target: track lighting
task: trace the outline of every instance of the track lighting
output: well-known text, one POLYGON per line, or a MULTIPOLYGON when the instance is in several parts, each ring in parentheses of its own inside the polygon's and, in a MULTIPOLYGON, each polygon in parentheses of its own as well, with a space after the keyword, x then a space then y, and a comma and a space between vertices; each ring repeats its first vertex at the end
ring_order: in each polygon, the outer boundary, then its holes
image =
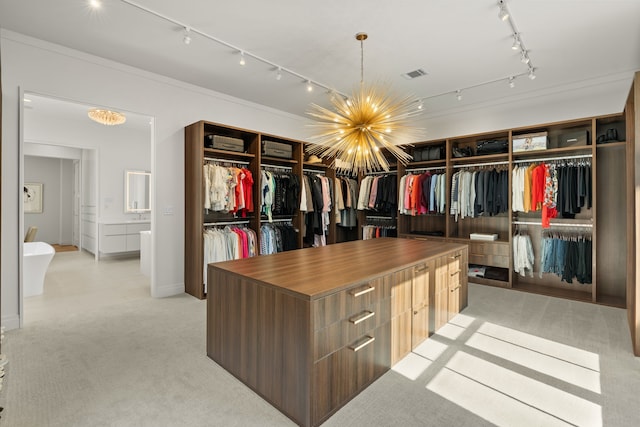
POLYGON ((461 90, 456 90, 456 97, 459 102, 460 100, 461 102, 462 98, 461 90))
POLYGON ((276 71, 276 80, 281 80, 282 76, 282 71, 281 67, 278 67, 276 71))
POLYGON ((307 85, 306 87, 308 92, 312 92, 313 90, 313 86, 310 80, 307 80, 307 85))
POLYGON ((532 67, 529 68, 528 78, 532 80, 534 80, 536 77, 535 73, 535 69, 532 67))
POLYGON ((423 100, 420 100, 417 108, 419 109, 417 110, 422 110, 424 108, 424 104, 423 100))
POLYGON ((512 77, 509 77, 509 86, 510 88, 514 88, 515 86, 515 79, 512 75, 512 77))
POLYGON ((499 0, 498 3, 500 10, 498 16, 500 20, 505 21, 509 18, 509 13, 503 0, 499 0))
POLYGON ((240 53, 240 59, 239 63, 242 67, 243 66, 247 63, 245 61, 244 53, 242 50, 240 53))
POLYGON ((191 42, 190 29, 187 27, 185 27, 184 30, 184 34, 183 41, 185 45, 189 45, 191 42))
POLYGON ((521 62, 525 64, 528 64, 530 62, 530 58, 528 56, 527 52, 523 50, 521 54, 521 62))
POLYGON ((521 44, 517 33, 516 32, 513 36, 514 42, 513 40, 512 49, 515 50, 520 50, 521 48, 521 44))

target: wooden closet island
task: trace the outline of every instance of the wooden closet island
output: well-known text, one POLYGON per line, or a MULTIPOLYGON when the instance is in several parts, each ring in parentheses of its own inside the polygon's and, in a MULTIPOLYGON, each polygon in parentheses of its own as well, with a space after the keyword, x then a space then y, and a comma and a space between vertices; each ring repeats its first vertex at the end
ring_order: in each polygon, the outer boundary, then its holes
POLYGON ((342 243, 208 265, 207 340, 207 355, 247 385, 298 424, 306 427, 319 425, 371 383, 467 305, 467 245, 390 237, 342 243))

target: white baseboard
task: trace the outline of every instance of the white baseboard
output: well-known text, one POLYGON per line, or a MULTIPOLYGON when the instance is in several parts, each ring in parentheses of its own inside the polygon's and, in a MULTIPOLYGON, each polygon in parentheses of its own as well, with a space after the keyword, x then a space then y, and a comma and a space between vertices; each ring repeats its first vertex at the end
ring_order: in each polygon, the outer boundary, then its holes
POLYGON ((155 298, 161 298, 168 297, 181 294, 185 292, 184 283, 177 283, 179 284, 174 284, 159 286, 155 287, 155 289, 151 288, 151 296, 155 298))
POLYGON ((9 330, 16 329, 20 328, 20 320, 19 315, 15 314, 17 315, 2 316, 1 323, 1 325, 5 327, 5 330, 9 330))

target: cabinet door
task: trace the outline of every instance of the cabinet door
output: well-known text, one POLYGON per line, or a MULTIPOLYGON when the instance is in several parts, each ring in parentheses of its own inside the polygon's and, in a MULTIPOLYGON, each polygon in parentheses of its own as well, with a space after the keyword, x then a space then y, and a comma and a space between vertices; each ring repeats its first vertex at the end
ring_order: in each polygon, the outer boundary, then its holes
POLYGON ((447 319, 451 320, 454 316, 460 312, 461 305, 460 303, 462 266, 464 261, 461 252, 457 252, 450 257, 448 267, 448 302, 447 319))
POLYGON ((421 264, 413 268, 412 295, 412 337, 411 344, 413 350, 429 336, 429 281, 430 269, 427 264, 421 264))
POLYGON ((434 313, 434 331, 436 331, 448 322, 448 293, 449 273, 448 256, 436 258, 435 267, 434 299, 432 308, 434 313))
POLYGON ((394 364, 411 351, 412 347, 412 336, 411 332, 412 326, 412 292, 413 268, 409 268, 393 273, 393 286, 391 292, 391 305, 392 309, 391 316, 391 326, 392 334, 391 338, 392 344, 392 364, 394 364))

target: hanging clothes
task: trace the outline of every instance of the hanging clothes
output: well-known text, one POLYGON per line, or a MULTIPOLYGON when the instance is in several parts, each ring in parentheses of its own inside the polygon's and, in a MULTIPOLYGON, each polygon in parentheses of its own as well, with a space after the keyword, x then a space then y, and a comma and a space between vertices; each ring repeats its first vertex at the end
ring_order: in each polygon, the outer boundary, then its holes
POLYGON ((409 173, 400 178, 399 192, 397 196, 397 210, 401 214, 414 216, 428 214, 444 214, 446 211, 446 175, 442 173, 434 173, 427 171, 421 174, 409 173))
POLYGON ((329 231, 330 215, 333 203, 334 185, 334 181, 320 174, 305 174, 305 187, 308 187, 308 194, 306 195, 307 203, 311 200, 311 205, 306 207, 304 239, 306 244, 310 246, 326 246, 326 237, 329 231))
POLYGON ((298 233, 292 224, 284 223, 264 223, 260 229, 260 255, 266 255, 291 250, 297 249, 297 237, 298 233))
POLYGON ((513 261, 514 271, 524 277, 528 275, 533 278, 533 273, 535 257, 531 240, 529 235, 525 234, 519 234, 519 233, 513 236, 513 261))
POLYGON ((397 237, 397 233, 396 226, 388 225, 364 225, 362 231, 362 239, 367 240, 384 237, 397 237))
POLYGON ((456 221, 460 218, 483 216, 493 216, 506 212, 508 208, 509 171, 493 169, 482 169, 477 171, 461 170, 453 174, 452 179, 450 214, 454 216, 456 221))
POLYGON ((241 227, 232 225, 222 227, 208 228, 203 231, 203 277, 206 294, 207 288, 207 267, 209 263, 225 261, 252 257, 258 255, 257 244, 257 240, 255 231, 247 227, 241 227))
POLYGON ((235 214, 239 214, 243 217, 254 211, 253 198, 253 189, 254 179, 249 169, 230 166, 223 166, 213 162, 206 162, 203 166, 204 202, 204 207, 205 211, 226 212, 235 214))
POLYGON ((541 243, 541 265, 540 278, 545 273, 551 273, 557 275, 563 282, 572 283, 574 278, 581 284, 592 284, 592 245, 591 236, 551 233, 545 231, 541 243))
POLYGON ((346 177, 337 177, 335 180, 335 193, 337 217, 336 222, 338 226, 345 227, 353 227, 357 226, 357 199, 359 191, 357 180, 346 177))

